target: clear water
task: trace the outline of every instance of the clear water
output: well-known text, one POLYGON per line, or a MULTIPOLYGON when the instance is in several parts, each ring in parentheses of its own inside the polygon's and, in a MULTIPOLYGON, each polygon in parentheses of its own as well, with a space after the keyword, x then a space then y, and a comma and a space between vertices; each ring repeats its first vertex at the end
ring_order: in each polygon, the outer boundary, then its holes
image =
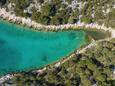
POLYGON ((14 24, 9 23, 4 21, 0 21, 0 75, 1 75, 13 72, 26 71, 33 69, 42 67, 48 64, 50 64, 57 61, 66 56, 76 49, 77 48, 86 43, 86 38, 85 40, 86 33, 83 31, 73 31, 55 32, 37 32, 30 30, 29 29, 29 28, 20 27, 14 24))

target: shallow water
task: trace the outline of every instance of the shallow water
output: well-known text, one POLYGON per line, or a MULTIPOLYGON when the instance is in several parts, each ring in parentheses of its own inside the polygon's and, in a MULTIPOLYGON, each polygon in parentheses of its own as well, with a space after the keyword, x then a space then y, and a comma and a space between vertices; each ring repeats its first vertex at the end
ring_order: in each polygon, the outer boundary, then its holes
POLYGON ((4 21, 0 21, 0 75, 1 75, 13 72, 21 71, 25 71, 33 69, 42 67, 48 64, 55 62, 68 55, 77 48, 86 43, 86 38, 85 40, 86 34, 84 31, 73 31, 55 32, 37 32, 27 29, 29 28, 20 27, 14 24, 9 23, 4 21))

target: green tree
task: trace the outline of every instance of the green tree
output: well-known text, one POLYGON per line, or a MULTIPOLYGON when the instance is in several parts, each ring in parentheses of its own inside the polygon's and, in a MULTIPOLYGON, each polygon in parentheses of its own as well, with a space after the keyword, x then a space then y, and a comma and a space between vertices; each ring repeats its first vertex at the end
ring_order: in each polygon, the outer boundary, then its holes
POLYGON ((59 18, 57 16, 53 16, 51 19, 50 24, 52 24, 56 25, 60 24, 59 18))
POLYGON ((51 11, 52 5, 51 3, 46 3, 46 4, 42 6, 41 11, 42 9, 42 15, 47 16, 49 16, 51 11))

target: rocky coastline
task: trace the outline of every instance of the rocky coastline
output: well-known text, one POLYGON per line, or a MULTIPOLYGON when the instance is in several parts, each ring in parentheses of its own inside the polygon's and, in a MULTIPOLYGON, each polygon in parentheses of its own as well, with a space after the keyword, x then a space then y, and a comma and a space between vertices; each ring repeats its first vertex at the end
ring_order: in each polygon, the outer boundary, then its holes
MULTIPOLYGON (((73 55, 85 52, 88 48, 92 48, 91 47, 96 45, 98 42, 106 40, 110 40, 112 38, 115 38, 115 29, 114 29, 110 27, 108 28, 103 25, 99 25, 95 23, 96 24, 88 24, 82 23, 72 24, 56 25, 45 25, 39 24, 33 21, 29 18, 27 18, 15 16, 16 15, 9 12, 7 12, 4 8, 0 8, 0 16, 1 18, 6 20, 10 22, 21 24, 25 26, 31 27, 35 29, 33 30, 46 31, 55 31, 62 30, 66 30, 70 28, 76 28, 76 29, 80 27, 81 28, 92 28, 94 29, 107 31, 111 33, 111 38, 103 39, 98 41, 93 41, 88 45, 85 47, 81 49, 78 49, 77 51, 70 55, 66 58, 65 59, 54 64, 54 67, 58 67, 59 66, 68 60, 73 57, 73 55)), ((12 78, 14 78, 12 77, 17 75, 15 74, 7 74, 7 75, 0 77, 0 83, 4 83, 3 82, 12 78)), ((44 69, 35 70, 34 72, 41 73, 42 73, 47 70, 47 67, 42 68, 44 69)))
POLYGON ((110 27, 105 27, 104 23, 103 25, 99 25, 96 23, 87 24, 78 22, 78 23, 73 24, 69 24, 57 25, 45 25, 37 23, 34 21, 33 21, 29 18, 22 17, 16 16, 17 15, 10 13, 12 12, 7 12, 5 8, 0 8, 0 16, 1 18, 13 23, 21 24, 22 25, 33 28, 33 30, 46 31, 53 31, 66 30, 72 28, 91 28, 99 30, 100 28, 100 30, 109 31, 111 33, 112 37, 115 37, 115 33, 114 35, 115 31, 115 29, 114 29, 110 27))

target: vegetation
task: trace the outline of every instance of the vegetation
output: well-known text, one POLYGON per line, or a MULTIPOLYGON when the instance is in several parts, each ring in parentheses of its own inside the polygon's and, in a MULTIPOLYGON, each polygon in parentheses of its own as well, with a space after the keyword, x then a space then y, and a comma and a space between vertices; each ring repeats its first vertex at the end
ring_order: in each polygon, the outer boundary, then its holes
POLYGON ((3 6, 6 2, 6 0, 0 0, 0 6, 3 6))
MULTIPOLYGON (((108 27, 115 27, 115 5, 114 7, 115 1, 113 0, 80 0, 76 0, 78 2, 75 2, 75 0, 4 0, 0 0, 0 5, 3 6, 6 4, 10 3, 14 3, 15 4, 14 9, 14 13, 19 16, 22 16, 29 17, 39 23, 46 24, 53 24, 57 25, 60 24, 64 24, 71 23, 71 24, 75 23, 79 21, 87 23, 92 23, 97 22, 99 24, 104 24, 108 27), (26 12, 23 11, 26 10, 26 12)), ((10 10, 12 9, 8 8, 8 5, 7 4, 6 7, 6 8, 10 10)))
MULTIPOLYGON (((113 76, 113 69, 115 69, 115 39, 110 40, 112 41, 104 41, 93 47, 82 54, 74 55, 74 57, 60 66, 61 67, 49 67, 43 74, 39 74, 32 72, 24 72, 16 76, 11 80, 4 83, 3 84, 9 83, 10 84, 16 84, 16 86, 32 86, 30 85, 37 86, 90 86, 94 85, 101 86, 115 86, 115 76, 113 76)), ((28 17, 35 21, 39 23, 46 24, 53 24, 57 25, 62 24, 68 24, 66 23, 73 24, 78 22, 93 23, 104 24, 108 27, 112 27, 115 28, 115 0, 76 0, 78 3, 74 2, 75 0, 0 0, 0 7, 3 7, 10 11, 13 10, 14 13, 19 16, 28 17), (11 4, 11 8, 10 9, 9 4, 11 4)))
POLYGON ((112 41, 105 41, 98 43, 95 47, 91 47, 93 48, 87 50, 85 53, 76 55, 68 61, 65 62, 65 63, 58 67, 52 67, 52 66, 47 69, 43 74, 39 74, 31 72, 29 72, 23 73, 15 77, 11 80, 6 83, 12 82, 12 83, 17 85, 18 86, 31 86, 29 85, 36 86, 90 86, 94 85, 101 86, 115 86, 115 76, 113 76, 113 70, 115 67, 115 39, 110 40, 112 41))

